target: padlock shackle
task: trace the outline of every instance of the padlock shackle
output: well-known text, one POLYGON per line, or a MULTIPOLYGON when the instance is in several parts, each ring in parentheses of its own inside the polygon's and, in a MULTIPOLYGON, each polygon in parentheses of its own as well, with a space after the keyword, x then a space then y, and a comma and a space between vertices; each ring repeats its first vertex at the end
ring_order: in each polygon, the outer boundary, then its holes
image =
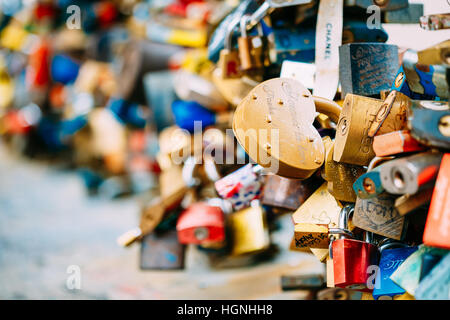
POLYGON ((226 30, 226 35, 224 39, 224 48, 228 50, 231 50, 232 46, 232 39, 234 31, 235 28, 240 24, 241 18, 242 17, 237 16, 231 21, 226 30))
POLYGON ((313 99, 316 107, 316 111, 320 113, 322 113, 329 117, 333 122, 337 124, 339 120, 340 114, 342 110, 342 107, 334 101, 321 97, 317 96, 312 96, 313 99))
POLYGON ((385 239, 381 241, 378 247, 379 252, 381 253, 383 250, 395 248, 402 248, 409 247, 407 244, 400 241, 397 241, 393 239, 387 238, 385 238, 385 239))
POLYGON ((380 165, 384 162, 391 160, 395 158, 394 156, 389 156, 381 157, 375 156, 370 162, 368 166, 367 172, 372 170, 376 167, 380 165))

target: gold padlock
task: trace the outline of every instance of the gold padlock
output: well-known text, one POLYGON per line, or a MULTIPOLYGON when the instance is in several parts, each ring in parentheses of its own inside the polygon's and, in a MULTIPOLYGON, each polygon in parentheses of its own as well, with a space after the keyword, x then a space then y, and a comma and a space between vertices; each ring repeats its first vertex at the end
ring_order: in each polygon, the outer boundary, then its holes
POLYGON ((405 223, 405 217, 399 214, 394 205, 394 199, 388 195, 384 194, 377 197, 368 199, 363 199, 357 198, 355 205, 355 210, 353 216, 353 224, 357 227, 383 236, 398 240, 400 240, 402 236, 405 223))
POLYGON ((265 81, 254 88, 241 102, 236 110, 233 120, 233 130, 238 141, 253 160, 273 173, 289 178, 307 179, 323 164, 325 151, 324 146, 318 131, 314 128, 313 123, 316 116, 316 107, 311 93, 300 83, 295 80, 286 78, 276 78, 265 81))
MULTIPOLYGON (((369 130, 375 120, 384 101, 380 100, 352 94, 347 94, 345 98, 343 108, 337 125, 333 158, 334 161, 357 165, 368 165, 370 161, 375 155, 372 147, 373 139, 368 136, 369 130)), ((410 104, 409 98, 401 93, 398 93, 396 98, 389 113, 376 133, 381 134, 404 129, 407 124, 406 119, 410 104)))
POLYGON ((322 176, 328 183, 328 191, 338 200, 348 202, 356 202, 356 195, 353 189, 353 185, 357 178, 367 171, 361 166, 359 166, 342 163, 337 162, 333 160, 334 142, 328 137, 323 138, 326 150, 325 163, 322 172, 322 176))
POLYGON ((342 206, 328 191, 326 182, 320 188, 316 190, 292 216, 295 227, 294 235, 297 247, 308 247, 316 249, 323 249, 328 248, 329 243, 328 234, 328 228, 337 228, 340 213, 342 206))
POLYGON ((231 255, 236 256, 260 252, 268 248, 270 244, 270 238, 266 218, 266 214, 262 206, 260 205, 258 200, 251 201, 251 206, 242 210, 233 213, 229 216, 229 220, 232 232, 232 248, 231 255))
MULTIPOLYGON (((263 68, 262 59, 263 61, 263 44, 261 31, 259 36, 247 36, 247 23, 250 16, 245 14, 240 21, 241 36, 238 38, 239 56, 241 64, 241 69, 245 71, 263 68)), ((257 29, 262 31, 261 27, 257 29)))

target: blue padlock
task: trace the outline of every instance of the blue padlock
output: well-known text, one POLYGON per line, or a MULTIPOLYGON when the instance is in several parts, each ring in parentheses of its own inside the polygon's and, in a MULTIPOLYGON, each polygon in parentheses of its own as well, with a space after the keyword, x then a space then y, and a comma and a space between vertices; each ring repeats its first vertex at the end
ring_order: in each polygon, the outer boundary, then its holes
POLYGON ((195 122, 199 122, 202 130, 206 127, 212 125, 216 123, 216 117, 215 113, 207 109, 198 103, 193 101, 187 101, 177 100, 172 103, 172 111, 175 119, 175 123, 181 128, 186 130, 190 132, 194 132, 195 122))
POLYGON ((80 64, 68 56, 63 54, 58 54, 53 57, 51 64, 51 74, 52 78, 55 82, 59 82, 65 84, 69 84, 75 82, 80 68, 80 64))
POLYGON ((378 272, 375 283, 375 287, 372 294, 375 300, 382 299, 389 299, 401 294, 405 293, 405 290, 399 286, 390 279, 390 275, 399 267, 402 262, 418 249, 418 246, 410 247, 397 241, 390 241, 380 246, 380 250, 381 254, 378 272), (404 246, 399 248, 392 248, 398 246, 404 246))
POLYGON ((450 253, 447 253, 440 261, 431 271, 419 284, 416 290, 414 295, 417 300, 450 300, 450 253))
POLYGON ((85 115, 81 116, 78 116, 72 119, 64 120, 59 122, 49 118, 42 118, 39 124, 38 128, 38 132, 41 137, 47 146, 52 150, 61 150, 66 148, 68 143, 68 139, 81 129, 87 124, 87 119, 85 115))
POLYGON ((120 98, 111 98, 108 103, 107 108, 111 110, 112 112, 120 122, 139 128, 145 128, 147 121, 147 115, 143 107, 136 103, 132 103, 120 98))

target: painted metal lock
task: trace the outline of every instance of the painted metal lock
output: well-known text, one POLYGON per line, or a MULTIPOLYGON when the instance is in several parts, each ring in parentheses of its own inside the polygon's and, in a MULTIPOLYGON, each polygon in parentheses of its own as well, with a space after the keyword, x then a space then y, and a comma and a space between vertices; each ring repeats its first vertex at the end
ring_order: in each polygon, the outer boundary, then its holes
POLYGON ((423 14, 423 10, 424 5, 421 3, 409 3, 407 7, 399 10, 391 11, 386 12, 384 19, 386 23, 391 23, 412 24, 416 24, 420 19, 423 14))
POLYGON ((164 233, 153 233, 146 235, 143 239, 141 244, 140 261, 140 268, 143 270, 176 270, 184 268, 185 245, 179 243, 178 240, 176 231, 172 230, 164 233))
POLYGON ((324 183, 296 210, 292 216, 295 227, 294 228, 295 245, 297 248, 308 247, 316 249, 319 248, 323 249, 329 247, 329 240, 328 238, 329 228, 337 228, 342 205, 328 192, 327 183, 324 183))
POLYGON ((381 43, 350 43, 339 46, 339 76, 341 84, 343 97, 348 93, 366 96, 373 96, 378 95, 381 90, 389 89, 396 76, 399 64, 398 59, 398 49, 396 45, 392 45, 381 43))
POLYGON ((434 14, 422 16, 420 18, 420 25, 423 29, 428 30, 434 30, 449 29, 450 27, 450 14, 446 13, 448 14, 434 14))
POLYGON ((200 202, 191 205, 191 206, 181 213, 178 219, 176 227, 178 234, 178 239, 181 244, 204 244, 224 241, 225 237, 225 226, 224 213, 220 207, 210 205, 205 202, 200 202))
POLYGON ((355 212, 353 216, 353 221, 354 225, 360 228, 374 233, 380 235, 394 239, 399 240, 402 238, 405 224, 405 217, 399 214, 394 205, 395 199, 385 194, 374 198, 364 199, 357 198, 355 206, 355 212))
POLYGON ((286 178, 276 175, 267 175, 264 186, 261 198, 261 203, 264 205, 291 210, 297 210, 315 190, 319 187, 320 181, 313 177, 306 181, 286 178))
POLYGON ((352 187, 355 182, 366 170, 361 166, 359 166, 337 162, 333 160, 334 144, 328 137, 328 143, 325 143, 326 152, 324 168, 323 167, 322 176, 328 183, 328 191, 338 200, 348 202, 356 202, 356 195, 352 187))
MULTIPOLYGON (((383 103, 381 100, 351 94, 347 94, 345 98, 342 111, 340 115, 337 127, 333 157, 334 161, 358 165, 368 165, 375 155, 372 146, 373 138, 369 137, 369 131, 383 103)), ((406 121, 407 113, 409 109, 410 101, 407 97, 399 93, 396 98, 389 113, 378 130, 378 134, 383 134, 388 132, 401 130, 406 127, 406 121)))
POLYGON ((429 203, 430 203, 432 196, 433 192, 433 188, 429 188, 415 194, 406 194, 401 196, 396 199, 394 205, 399 214, 403 216, 429 203))
POLYGON ((143 106, 136 103, 130 103, 123 99, 117 98, 111 98, 108 103, 106 107, 113 112, 113 113, 119 121, 125 124, 130 125, 136 128, 144 128, 149 120, 151 113, 149 109, 143 106))
POLYGON ((346 5, 351 6, 357 6, 361 7, 365 9, 371 5, 375 5, 379 7, 383 11, 392 11, 401 9, 409 7, 408 6, 408 0, 346 0, 346 5))
POLYGON ((442 158, 443 154, 434 152, 427 152, 389 161, 380 167, 380 177, 382 185, 386 191, 392 194, 414 194, 422 190, 432 187, 437 176, 442 158))
POLYGON ((422 151, 425 147, 419 143, 416 139, 414 139, 409 131, 405 130, 396 131, 374 136, 373 142, 372 146, 376 156, 380 157, 393 155, 412 152, 422 151))
POLYGON ((339 229, 343 232, 345 236, 331 242, 331 257, 333 261, 333 274, 334 286, 344 288, 367 292, 372 290, 368 286, 369 271, 370 266, 377 265, 379 256, 378 249, 375 245, 367 242, 345 237, 351 236, 348 231, 348 221, 353 210, 342 210, 339 223, 339 229))
POLYGON ((272 63, 281 64, 286 60, 292 60, 298 62, 305 62, 310 63, 314 62, 315 48, 315 30, 312 28, 305 29, 291 28, 290 29, 284 28, 273 28, 274 43, 270 51, 270 56, 272 63))
POLYGON ((235 210, 240 210, 250 205, 251 201, 259 198, 262 185, 261 178, 259 174, 262 169, 260 166, 253 166, 252 164, 248 164, 243 167, 230 174, 215 182, 215 188, 220 197, 230 202, 235 210))
POLYGON ((411 135, 422 144, 432 147, 450 149, 450 110, 447 102, 427 101, 413 101, 408 118, 408 126, 411 132, 411 135))
POLYGON ((418 288, 420 280, 420 276, 422 264, 422 257, 427 253, 431 253, 435 255, 445 256, 448 252, 448 250, 433 248, 420 245, 418 248, 418 250, 411 254, 392 274, 389 278, 402 288, 407 291, 408 294, 415 296, 416 289, 418 288))
POLYGON ((418 249, 416 246, 410 247, 405 244, 393 241, 389 241, 384 244, 379 246, 379 250, 381 255, 379 264, 379 268, 377 272, 374 290, 373 291, 373 298, 376 300, 381 300, 392 299, 396 296, 403 295, 406 291, 394 283, 389 277, 410 255, 418 249))
POLYGON ((426 245, 450 249, 450 197, 449 193, 450 187, 450 154, 446 153, 443 157, 434 189, 424 232, 423 241, 426 245))
POLYGON ((418 300, 450 300, 450 255, 448 252, 441 260, 421 282, 415 291, 415 298, 418 300))
POLYGON ((449 56, 450 52, 450 40, 446 40, 431 47, 429 47, 423 50, 417 51, 417 57, 418 63, 428 65, 436 65, 441 64, 449 66, 450 64, 449 56))
POLYGON ((247 254, 257 253, 267 249, 270 245, 270 239, 265 212, 262 206, 261 207, 258 200, 253 200, 250 207, 249 207, 233 213, 229 215, 229 220, 232 233, 232 247, 231 256, 237 256, 247 254))
POLYGON ((316 115, 316 109, 330 115, 340 112, 340 107, 334 103, 329 103, 325 98, 320 101, 314 99, 309 91, 300 83, 292 79, 284 78, 276 78, 264 82, 255 87, 241 102, 236 110, 233 120, 233 130, 238 141, 253 160, 273 173, 289 178, 307 179, 323 164, 325 152, 323 143, 319 134, 312 124, 316 115))
POLYGON ((383 165, 380 163, 393 159, 393 157, 376 157, 371 160, 366 173, 362 175, 357 179, 353 185, 354 193, 361 199, 367 199, 376 197, 381 194, 385 191, 381 182, 380 174, 380 170, 383 165))

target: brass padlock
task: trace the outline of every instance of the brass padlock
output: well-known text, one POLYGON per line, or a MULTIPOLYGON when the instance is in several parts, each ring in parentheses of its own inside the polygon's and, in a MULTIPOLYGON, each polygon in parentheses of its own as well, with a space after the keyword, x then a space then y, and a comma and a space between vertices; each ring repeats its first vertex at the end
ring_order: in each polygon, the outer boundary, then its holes
POLYGON ((316 249, 323 249, 328 248, 329 242, 328 236, 329 228, 336 228, 338 225, 338 220, 342 205, 327 191, 327 183, 325 183, 315 192, 308 199, 292 216, 295 227, 294 234, 296 247, 308 247, 316 249))
POLYGON ((241 102, 236 110, 233 120, 233 130, 238 141, 252 159, 269 171, 284 177, 291 178, 305 179, 309 177, 323 164, 325 152, 324 145, 318 132, 313 125, 316 114, 316 108, 321 112, 332 114, 340 112, 340 107, 334 103, 329 103, 323 99, 314 99, 309 91, 300 83, 295 80, 286 78, 276 78, 265 81, 254 88, 241 102))
POLYGON ((268 248, 270 244, 270 238, 266 218, 266 214, 262 206, 260 205, 258 200, 253 200, 250 207, 244 209, 233 213, 229 215, 229 220, 232 233, 232 248, 231 255, 236 256, 260 252, 268 248))
POLYGON ((242 75, 241 71, 240 62, 239 51, 233 48, 232 41, 234 31, 235 27, 239 24, 240 20, 237 18, 229 24, 226 32, 224 48, 220 52, 218 63, 218 67, 221 71, 221 79, 231 79, 240 78, 242 75))
POLYGON ((428 189, 424 190, 415 194, 406 194, 401 196, 396 199, 394 205, 399 214, 403 216, 419 208, 424 205, 428 204, 431 200, 433 192, 433 187, 428 189))
POLYGON ((322 172, 322 176, 328 183, 328 191, 338 200, 348 202, 356 202, 356 195, 353 189, 353 185, 356 180, 360 176, 366 171, 362 166, 359 166, 337 162, 333 160, 334 143, 329 137, 325 137, 324 140, 326 152, 325 159, 325 163, 322 172))
POLYGON ((368 199, 363 199, 357 198, 355 205, 355 210, 353 216, 353 223, 356 227, 387 237, 398 240, 402 239, 403 232, 405 225, 405 217, 399 214, 395 207, 394 208, 395 199, 387 195, 380 196, 368 199))
MULTIPOLYGON (((239 54, 241 65, 241 69, 245 71, 263 68, 263 62, 262 64, 264 46, 261 32, 259 36, 248 36, 247 31, 247 23, 249 19, 249 15, 244 15, 240 21, 240 25, 241 35, 238 39, 239 54)), ((259 25, 258 31, 263 31, 262 30, 259 25)))
MULTIPOLYGON (((358 165, 368 165, 370 161, 375 155, 372 147, 373 139, 368 135, 370 127, 376 119, 379 110, 383 103, 381 100, 350 94, 347 93, 337 127, 333 157, 334 161, 358 165)), ((393 131, 401 130, 406 127, 406 119, 410 104, 409 98, 402 94, 398 93, 390 111, 377 133, 382 134, 393 131)))

